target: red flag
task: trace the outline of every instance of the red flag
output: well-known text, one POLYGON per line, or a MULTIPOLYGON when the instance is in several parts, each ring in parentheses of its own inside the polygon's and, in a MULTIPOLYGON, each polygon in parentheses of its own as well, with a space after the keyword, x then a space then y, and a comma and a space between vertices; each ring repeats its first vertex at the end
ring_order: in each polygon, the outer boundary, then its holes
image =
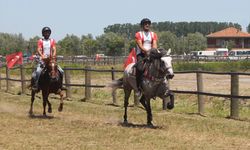
POLYGON ((34 58, 33 53, 29 58, 29 60, 33 60, 34 58))
POLYGON ((100 61, 100 55, 98 54, 96 54, 96 59, 95 57, 96 61, 100 61))
POLYGON ((129 54, 129 55, 125 62, 124 63, 124 70, 129 64, 133 63, 136 63, 137 59, 136 61, 136 51, 134 47, 129 54))
POLYGON ((15 64, 22 64, 23 62, 23 56, 22 52, 15 52, 17 53, 13 53, 9 55, 6 55, 6 59, 7 65, 8 68, 12 68, 15 64))

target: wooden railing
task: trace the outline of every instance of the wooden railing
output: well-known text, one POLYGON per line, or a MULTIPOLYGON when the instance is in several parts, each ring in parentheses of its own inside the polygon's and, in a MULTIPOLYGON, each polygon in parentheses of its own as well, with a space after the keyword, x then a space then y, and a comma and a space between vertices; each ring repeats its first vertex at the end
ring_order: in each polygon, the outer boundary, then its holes
MULTIPOLYGON (((197 90, 198 91, 171 90, 175 93, 178 94, 193 94, 197 95, 198 99, 198 113, 200 114, 204 114, 204 95, 209 96, 222 97, 226 98, 230 98, 231 102, 230 111, 230 117, 233 118, 239 118, 239 100, 242 99, 250 99, 250 96, 243 96, 239 95, 239 75, 250 75, 250 73, 230 72, 218 72, 196 71, 183 71, 181 72, 175 72, 175 74, 185 74, 194 73, 196 74, 197 90), (223 94, 209 93, 204 91, 203 76, 203 74, 226 75, 232 76, 231 77, 231 94, 223 94)), ((106 86, 104 85, 91 85, 92 75, 91 77, 91 72, 97 72, 102 73, 106 72, 110 73, 110 81, 115 80, 115 73, 121 73, 124 71, 120 70, 114 70, 116 69, 112 68, 109 70, 102 70, 92 69, 90 66, 83 68, 64 68, 65 74, 65 80, 64 84, 67 88, 68 90, 66 92, 66 97, 70 98, 72 94, 71 91, 71 87, 77 86, 78 87, 84 87, 85 89, 85 96, 84 100, 91 100, 91 88, 103 88, 106 86), (75 70, 84 71, 85 73, 85 84, 75 84, 71 83, 71 76, 70 71, 77 71, 75 70)), ((21 93, 24 93, 26 86, 26 82, 30 82, 30 79, 25 79, 24 70, 27 69, 34 69, 32 68, 25 68, 22 66, 11 69, 13 70, 20 69, 20 79, 15 79, 11 78, 10 71, 7 67, 3 68, 3 67, 0 68, 0 73, 5 71, 2 70, 5 69, 6 76, 2 78, 1 73, 0 74, 0 89, 2 89, 3 88, 1 82, 5 80, 6 82, 6 92, 8 92, 10 87, 9 81, 21 82, 21 93)), ((112 93, 113 99, 113 104, 117 103, 116 97, 116 93, 114 92, 112 93)), ((139 104, 138 99, 134 98, 136 99, 134 101, 135 105, 139 104)), ((164 105, 163 108, 167 108, 164 105)), ((163 105, 165 104, 164 102, 163 105)))

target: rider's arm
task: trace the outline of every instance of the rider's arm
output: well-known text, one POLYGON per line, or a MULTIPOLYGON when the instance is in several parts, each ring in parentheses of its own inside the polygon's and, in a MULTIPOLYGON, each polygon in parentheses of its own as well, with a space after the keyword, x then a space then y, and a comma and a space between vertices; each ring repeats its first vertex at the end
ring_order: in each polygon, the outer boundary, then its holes
POLYGON ((157 41, 155 40, 153 40, 152 44, 152 48, 157 49, 157 41))
POLYGON ((147 50, 143 47, 142 40, 137 40, 136 38, 136 43, 140 49, 141 49, 144 54, 146 54, 147 50))
POLYGON ((53 38, 52 45, 52 57, 56 58, 56 43, 54 39, 53 38))
POLYGON ((55 44, 52 48, 52 53, 53 55, 51 56, 56 57, 56 48, 55 44))
POLYGON ((37 52, 39 56, 40 56, 43 60, 44 56, 42 53, 42 48, 41 44, 42 46, 40 39, 37 44, 37 52))
POLYGON ((158 38, 156 34, 157 33, 154 33, 154 37, 152 43, 152 48, 157 49, 157 42, 158 38))

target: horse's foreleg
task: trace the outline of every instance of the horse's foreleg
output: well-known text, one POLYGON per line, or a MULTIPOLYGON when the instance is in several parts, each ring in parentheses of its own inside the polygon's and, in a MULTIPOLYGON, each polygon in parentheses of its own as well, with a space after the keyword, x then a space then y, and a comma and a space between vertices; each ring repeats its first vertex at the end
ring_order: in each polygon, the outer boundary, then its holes
POLYGON ((51 104, 48 99, 47 97, 48 109, 48 113, 52 113, 52 109, 51 104))
POLYGON ((35 99, 35 92, 36 91, 32 90, 31 97, 31 103, 29 113, 31 115, 33 115, 33 103, 35 99))
POLYGON ((169 94, 170 98, 170 102, 167 103, 167 108, 169 109, 173 109, 174 107, 174 93, 170 91, 169 94))
POLYGON ((127 90, 124 88, 125 95, 124 98, 124 109, 125 107, 124 116, 124 123, 127 124, 128 123, 127 118, 127 110, 129 103, 129 98, 132 90, 127 90))
POLYGON ((60 113, 63 109, 63 92, 61 90, 59 94, 60 96, 60 104, 58 108, 58 110, 60 113))
POLYGON ((140 101, 141 105, 142 104, 145 109, 147 109, 146 106, 147 108, 145 101, 145 97, 146 96, 142 95, 139 101, 140 101))
POLYGON ((43 115, 46 116, 46 105, 48 101, 48 93, 43 91, 42 90, 43 104, 43 115))

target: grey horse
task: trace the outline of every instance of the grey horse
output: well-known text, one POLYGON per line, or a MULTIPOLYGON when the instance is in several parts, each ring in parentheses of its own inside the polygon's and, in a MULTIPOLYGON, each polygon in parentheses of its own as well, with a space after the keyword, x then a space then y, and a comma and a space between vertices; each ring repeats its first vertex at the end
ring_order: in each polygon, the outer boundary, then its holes
MULTIPOLYGON (((152 116, 150 100, 154 98, 158 97, 166 101, 168 96, 170 96, 170 100, 167 104, 167 108, 170 109, 174 108, 174 94, 169 89, 168 79, 172 79, 174 75, 172 64, 172 59, 170 55, 171 49, 167 51, 163 49, 152 49, 148 58, 144 62, 144 70, 143 77, 140 88, 141 88, 142 94, 140 98, 140 102, 146 110, 147 114, 147 126, 153 126, 152 121, 152 116)), ((136 85, 136 81, 134 71, 134 67, 135 63, 131 63, 125 68, 123 78, 114 81, 110 86, 115 90, 119 88, 123 87, 125 93, 124 102, 125 111, 124 116, 124 124, 128 124, 127 117, 127 108, 129 103, 128 101, 132 90, 137 88, 136 85)))

